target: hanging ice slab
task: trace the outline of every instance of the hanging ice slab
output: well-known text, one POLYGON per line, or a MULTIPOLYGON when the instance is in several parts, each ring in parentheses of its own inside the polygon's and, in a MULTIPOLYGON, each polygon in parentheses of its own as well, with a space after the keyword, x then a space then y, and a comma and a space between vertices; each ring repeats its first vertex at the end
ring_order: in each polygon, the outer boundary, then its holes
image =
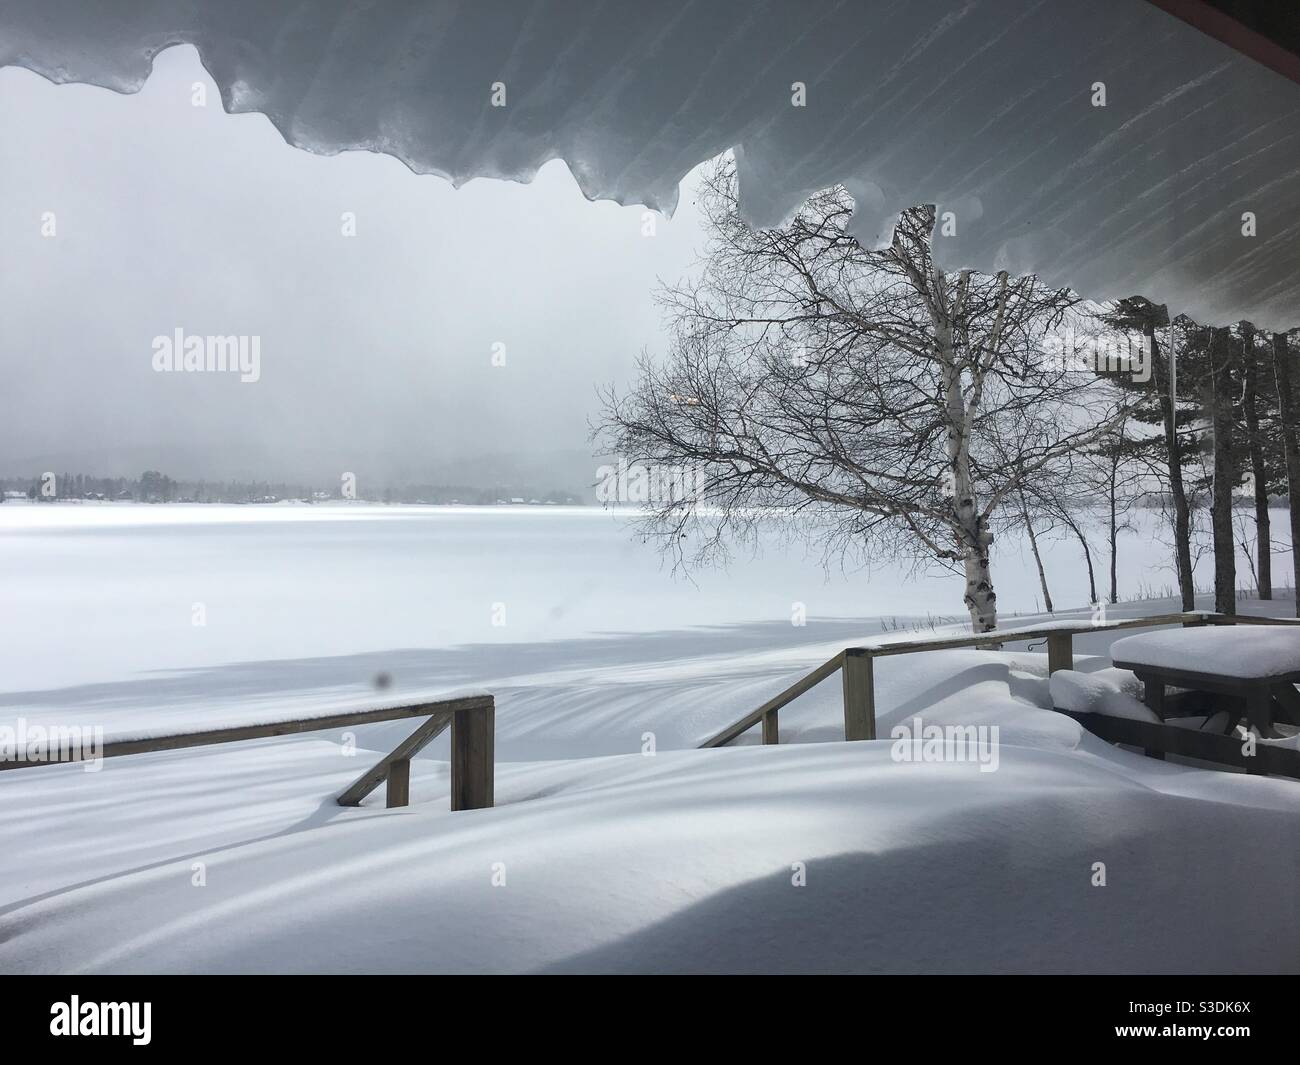
POLYGON ((857 234, 865 241, 884 241, 900 208, 933 201, 948 215, 939 244, 946 265, 1034 272, 1097 299, 1140 293, 1205 322, 1250 318, 1265 329, 1295 326, 1300 281, 1300 87, 1139 0, 876 0, 869 2, 714 0, 710 2, 482 4, 411 0, 221 0, 9 0, 0 10, 0 64, 19 64, 57 81, 89 82, 127 93, 140 89, 159 50, 184 41, 196 45, 229 110, 265 112, 291 144, 320 153, 370 148, 460 183, 479 175, 526 180, 548 159, 564 158, 587 195, 672 210, 679 180, 695 164, 729 147, 739 149, 744 207, 753 223, 776 224, 816 188, 843 181, 858 199, 857 234))

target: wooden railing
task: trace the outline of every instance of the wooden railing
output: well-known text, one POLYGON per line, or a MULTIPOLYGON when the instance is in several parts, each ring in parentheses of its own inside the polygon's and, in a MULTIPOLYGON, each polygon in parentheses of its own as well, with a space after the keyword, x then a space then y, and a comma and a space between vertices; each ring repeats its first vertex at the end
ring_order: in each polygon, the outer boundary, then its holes
POLYGON ((493 695, 483 695, 426 704, 424 709, 433 711, 427 720, 391 752, 363 774, 336 799, 341 806, 356 806, 382 782, 387 781, 386 805, 390 808, 407 806, 409 802, 410 759, 450 725, 451 731, 451 774, 450 807, 453 811, 492 807, 494 803, 494 727, 495 707, 493 695))
MULTIPOLYGON (((327 730, 400 719, 427 718, 417 729, 337 797, 339 805, 356 806, 383 782, 387 784, 387 807, 402 807, 409 804, 410 759, 450 726, 451 730, 451 807, 452 811, 491 807, 494 803, 495 698, 485 694, 409 705, 130 740, 109 741, 98 751, 98 757, 107 758, 327 730)), ((1111 621, 995 631, 976 635, 898 642, 844 649, 768 701, 700 744, 702 748, 720 747, 761 723, 763 744, 779 744, 779 710, 837 672, 841 673, 845 740, 867 740, 876 738, 874 660, 881 657, 960 648, 999 648, 1004 644, 1047 640, 1049 674, 1073 666, 1073 636, 1103 631, 1171 625, 1244 624, 1300 625, 1298 620, 1241 615, 1231 616, 1197 611, 1111 621)), ((0 760, 0 771, 47 765, 48 761, 0 760)))
POLYGON ((723 746, 761 723, 763 744, 779 744, 779 710, 838 671, 842 673, 845 740, 876 739, 874 660, 882 657, 961 648, 999 648, 1004 644, 1047 640, 1048 674, 1073 667, 1073 636, 1103 631, 1181 625, 1190 627, 1212 624, 1257 624, 1300 625, 1299 620, 1245 615, 1223 615, 1199 610, 1104 622, 1091 622, 1068 625, 1057 623, 1035 628, 999 630, 975 635, 895 642, 866 647, 846 648, 773 698, 700 744, 701 749, 723 746))
MULTIPOLYGON (((490 695, 477 695, 431 702, 195 732, 187 732, 135 740, 111 741, 104 743, 97 757, 107 758, 327 730, 388 721, 423 717, 428 718, 405 740, 360 777, 336 799, 340 805, 356 806, 383 781, 387 780, 387 807, 399 807, 408 805, 410 759, 451 725, 451 810, 491 807, 494 801, 494 698, 490 695)), ((51 763, 44 761, 0 761, 0 770, 28 768, 51 763)), ((80 756, 66 761, 86 760, 80 756)))

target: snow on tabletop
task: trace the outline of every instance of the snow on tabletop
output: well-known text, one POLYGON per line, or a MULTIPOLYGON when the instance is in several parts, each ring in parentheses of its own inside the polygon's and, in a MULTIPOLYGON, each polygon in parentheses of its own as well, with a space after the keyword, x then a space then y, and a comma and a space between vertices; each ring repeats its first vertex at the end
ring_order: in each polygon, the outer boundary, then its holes
POLYGON ((1126 637, 1112 644, 1111 655, 1114 662, 1238 678, 1279 676, 1300 671, 1300 626, 1267 626, 1244 625, 1231 628, 1216 626, 1202 628, 1165 630, 1126 637))

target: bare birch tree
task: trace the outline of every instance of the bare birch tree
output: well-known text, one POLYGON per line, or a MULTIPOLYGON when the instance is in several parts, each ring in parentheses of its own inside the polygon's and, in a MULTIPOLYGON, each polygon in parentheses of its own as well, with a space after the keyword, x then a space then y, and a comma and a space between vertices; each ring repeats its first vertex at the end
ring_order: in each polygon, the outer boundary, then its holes
POLYGON ((853 202, 842 187, 815 194, 790 223, 778 229, 754 232, 739 215, 733 164, 722 162, 705 179, 701 199, 710 235, 699 277, 660 292, 674 338, 663 362, 644 355, 631 391, 605 390, 603 415, 593 434, 603 450, 649 466, 692 466, 702 470, 700 494, 653 501, 642 512, 642 532, 654 536, 681 562, 717 561, 734 541, 751 541, 762 522, 783 522, 831 552, 852 552, 864 559, 937 563, 965 573, 965 603, 976 631, 992 631, 998 620, 990 554, 995 531, 1021 522, 1019 490, 1070 451, 1086 446, 1116 418, 1117 389, 1046 354, 1043 342, 1076 302, 1070 293, 1045 287, 1034 278, 942 270, 930 253, 936 212, 926 206, 903 213, 888 248, 867 250, 847 233, 853 202))

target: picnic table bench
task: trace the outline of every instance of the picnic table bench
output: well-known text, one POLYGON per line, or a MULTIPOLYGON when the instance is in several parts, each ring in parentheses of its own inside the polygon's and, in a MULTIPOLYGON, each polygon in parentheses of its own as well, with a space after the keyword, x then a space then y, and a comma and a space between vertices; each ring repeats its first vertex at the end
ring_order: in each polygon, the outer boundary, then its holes
MULTIPOLYGON (((1143 685, 1142 714, 1125 711, 1124 700, 1136 702, 1115 689, 1116 702, 1108 708, 1084 700, 1082 705, 1063 689, 1057 708, 1106 741, 1143 750, 1149 756, 1159 759, 1174 755, 1217 766, 1300 779, 1300 749, 1294 736, 1279 738, 1278 723, 1300 724, 1300 625, 1257 618, 1221 620, 1217 617, 1183 620, 1185 628, 1150 632, 1116 641, 1110 648, 1115 669, 1131 671, 1143 685), (1237 725, 1244 717, 1250 735, 1237 735, 1237 725), (1219 727, 1218 715, 1227 720, 1219 727)), ((1072 693, 1074 682, 1062 686, 1072 693)))
POLYGON ((1145 703, 1163 722, 1168 713, 1167 689, 1171 687, 1219 697, 1214 708, 1228 711, 1227 733, 1243 718, 1262 737, 1276 737, 1275 721, 1300 725, 1300 695, 1295 686, 1300 680, 1300 632, 1294 629, 1250 627, 1230 628, 1215 626, 1143 633, 1116 641, 1110 650, 1114 667, 1132 671, 1143 684, 1145 703))

